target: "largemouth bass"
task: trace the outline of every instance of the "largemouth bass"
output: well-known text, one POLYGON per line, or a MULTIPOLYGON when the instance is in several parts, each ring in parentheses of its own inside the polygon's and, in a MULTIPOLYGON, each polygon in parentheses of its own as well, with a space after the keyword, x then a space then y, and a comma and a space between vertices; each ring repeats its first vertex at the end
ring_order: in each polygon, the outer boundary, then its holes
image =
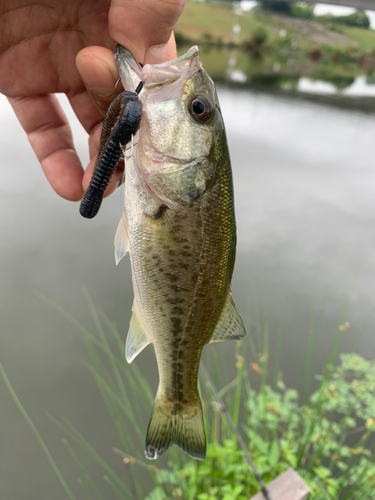
POLYGON ((125 209, 115 237, 115 254, 117 264, 128 251, 130 255, 134 293, 133 311, 126 343, 126 358, 129 363, 151 342, 154 346, 159 374, 159 385, 147 432, 145 454, 148 459, 158 458, 170 446, 175 444, 195 459, 205 459, 206 441, 201 401, 198 392, 197 381, 200 358, 204 345, 210 342, 241 339, 245 334, 244 326, 231 297, 230 286, 235 257, 236 233, 231 167, 224 125, 214 84, 202 66, 197 47, 191 48, 185 55, 162 64, 139 66, 126 49, 118 45, 115 55, 124 89, 134 89, 142 80, 144 89, 138 94, 142 102, 142 117, 133 152, 125 167, 125 209))

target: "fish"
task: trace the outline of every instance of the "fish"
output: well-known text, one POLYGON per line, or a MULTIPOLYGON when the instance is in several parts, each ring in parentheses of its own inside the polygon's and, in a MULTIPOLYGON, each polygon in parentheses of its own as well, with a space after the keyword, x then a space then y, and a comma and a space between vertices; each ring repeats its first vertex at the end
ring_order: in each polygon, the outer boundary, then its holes
POLYGON ((125 162, 124 210, 115 237, 115 257, 117 265, 128 251, 130 257, 134 298, 131 319, 125 347, 126 359, 129 363, 149 344, 153 343, 159 374, 159 383, 146 435, 145 456, 149 459, 157 459, 172 445, 176 445, 194 459, 204 460, 206 453, 206 439, 201 399, 198 390, 198 370, 203 347, 210 342, 242 339, 246 333, 243 322, 234 305, 230 287, 235 259, 236 237, 232 173, 224 124, 214 83, 200 62, 198 47, 192 47, 183 55, 165 63, 141 66, 124 47, 117 46, 115 56, 124 89, 135 88, 141 80, 144 88, 139 95, 142 105, 142 118, 134 142, 133 154, 125 162))

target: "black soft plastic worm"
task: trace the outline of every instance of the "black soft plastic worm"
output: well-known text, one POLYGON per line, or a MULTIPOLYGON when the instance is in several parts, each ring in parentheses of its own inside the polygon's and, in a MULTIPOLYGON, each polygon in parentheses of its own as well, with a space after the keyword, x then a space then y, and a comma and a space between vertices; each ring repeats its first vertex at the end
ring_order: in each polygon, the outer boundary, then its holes
POLYGON ((100 208, 105 190, 114 172, 122 154, 122 150, 131 139, 132 135, 136 133, 140 123, 142 115, 142 104, 138 97, 138 94, 142 87, 140 83, 135 93, 126 91, 120 94, 113 100, 108 109, 103 123, 98 154, 92 177, 88 188, 85 193, 80 205, 80 214, 84 217, 90 219, 96 216, 100 208))

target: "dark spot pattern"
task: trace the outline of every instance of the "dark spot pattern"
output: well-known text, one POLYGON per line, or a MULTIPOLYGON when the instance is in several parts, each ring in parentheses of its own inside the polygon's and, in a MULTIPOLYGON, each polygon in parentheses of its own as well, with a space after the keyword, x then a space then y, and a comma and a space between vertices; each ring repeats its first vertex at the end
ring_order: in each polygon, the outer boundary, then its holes
POLYGON ((177 306, 173 308, 171 312, 174 314, 181 315, 184 313, 184 310, 180 307, 177 306))
POLYGON ((167 299, 167 302, 173 305, 177 304, 181 304, 185 302, 185 300, 181 298, 177 297, 171 298, 167 296, 169 295, 167 294, 166 293, 165 297, 168 297, 167 299))

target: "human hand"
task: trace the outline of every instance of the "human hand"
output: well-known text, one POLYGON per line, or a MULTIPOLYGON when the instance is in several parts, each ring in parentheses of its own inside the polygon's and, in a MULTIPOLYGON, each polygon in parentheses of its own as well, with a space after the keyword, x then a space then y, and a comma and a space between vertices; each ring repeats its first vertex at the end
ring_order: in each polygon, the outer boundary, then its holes
MULTIPOLYGON (((62 197, 74 201, 80 200, 90 180, 99 143, 102 120, 108 105, 119 91, 114 89, 118 74, 112 51, 117 43, 124 45, 139 62, 160 62, 177 56, 172 30, 187 0, 81 0, 48 0, 42 4, 30 4, 25 0, 2 0, 0 8, 0 91, 7 96, 53 189, 62 197), (77 117, 89 135, 90 162, 85 173, 75 150, 70 125, 55 95, 56 91, 66 94, 77 117), (158 45, 165 46, 154 50, 149 48, 158 45), (80 72, 89 90, 87 90, 81 78, 80 72)), ((107 189, 106 194, 112 192, 118 184, 122 175, 118 168, 107 189)))

